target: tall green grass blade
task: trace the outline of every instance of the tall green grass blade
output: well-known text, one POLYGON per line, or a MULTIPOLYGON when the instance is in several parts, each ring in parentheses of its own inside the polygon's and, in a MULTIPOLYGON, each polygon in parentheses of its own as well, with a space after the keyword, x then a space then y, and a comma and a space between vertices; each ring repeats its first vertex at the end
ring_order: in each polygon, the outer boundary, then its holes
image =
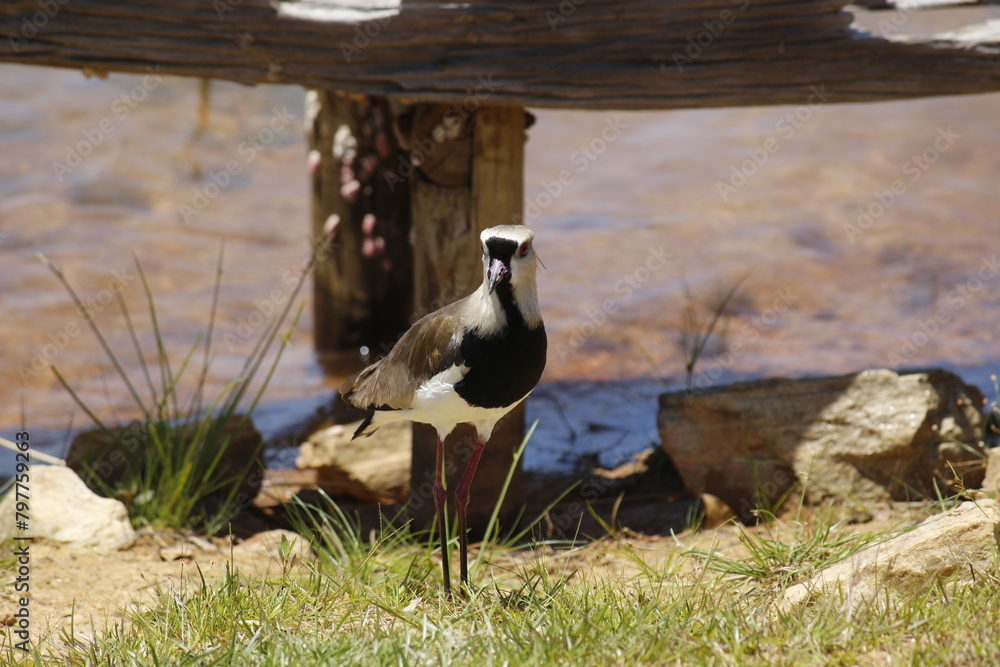
POLYGON ((133 250, 131 254, 147 300, 147 304, 157 347, 157 357, 160 370, 160 376, 162 388, 162 397, 165 402, 174 399, 173 414, 179 414, 176 403, 176 395, 168 388, 174 385, 174 381, 168 352, 164 343, 156 312, 152 291, 137 255, 133 250))
POLYGON ((224 246, 224 240, 220 245, 216 268, 216 273, 214 282, 206 336, 205 336, 202 368, 197 380, 197 384, 192 393, 192 399, 187 409, 188 414, 200 414, 202 407, 202 401, 209 368, 211 361, 211 348, 217 313, 217 309, 223 272, 224 246))
POLYGON ((729 288, 714 307, 712 317, 707 325, 703 328, 694 305, 695 302, 686 278, 682 273, 681 284, 686 303, 685 310, 686 328, 690 330, 686 335, 693 335, 693 341, 687 353, 687 358, 685 364, 687 380, 687 387, 691 387, 695 367, 721 318, 723 317, 730 302, 749 276, 749 271, 729 288))
MULTIPOLYGON (((243 501, 237 495, 259 458, 260 450, 233 466, 221 467, 227 451, 250 420, 250 413, 259 405, 302 313, 304 304, 299 304, 294 320, 283 336, 259 387, 251 395, 248 391, 286 320, 309 271, 302 273, 282 313, 263 331, 253 353, 244 363, 245 374, 226 384, 206 407, 205 395, 221 291, 224 251, 220 246, 206 334, 200 334, 181 359, 178 369, 173 367, 161 329, 150 283, 136 255, 132 253, 145 295, 156 344, 159 377, 157 381, 146 362, 135 323, 121 295, 117 296, 124 315, 131 345, 139 359, 143 379, 155 405, 153 410, 145 409, 140 448, 134 452, 121 439, 127 432, 110 429, 69 385, 57 369, 53 369, 59 382, 94 423, 125 453, 127 470, 113 493, 132 500, 132 519, 135 524, 174 527, 200 526, 212 532, 222 528, 243 501), (198 351, 204 356, 189 399, 182 403, 190 410, 181 412, 179 394, 188 383, 184 381, 198 351), (238 412, 245 398, 251 399, 245 413, 238 412)), ((88 315, 63 274, 43 258, 75 300, 136 402, 142 400, 98 327, 88 315)), ((101 479, 91 479, 91 483, 102 489, 101 479)), ((316 257, 314 253, 307 267, 312 270, 316 257)))
POLYGON ((91 314, 84 305, 82 301, 66 279, 62 271, 52 264, 44 254, 38 253, 38 257, 43 264, 51 270, 70 295, 77 308, 98 340, 101 346, 141 412, 149 419, 150 414, 135 388, 106 340, 95 323, 91 314))
POLYGON ((153 403, 158 405, 159 403, 154 384, 136 331, 133 325, 131 317, 123 297, 120 291, 116 291, 115 294, 119 308, 125 320, 127 330, 132 343, 153 403))
MULTIPOLYGON (((317 260, 319 250, 317 249, 312 254, 306 268, 300 276, 284 306, 279 317, 265 329, 265 333, 258 342, 247 361, 241 374, 246 377, 252 377, 256 374, 268 352, 276 334, 279 331, 309 274, 313 269, 317 260)), ((227 404, 235 406, 241 401, 247 390, 249 382, 238 386, 237 391, 227 399, 227 404)))
POLYGON ((112 434, 112 432, 94 412, 92 411, 72 388, 55 366, 52 366, 52 370, 59 383, 70 395, 73 400, 102 431, 108 434, 112 434))
POLYGON ((270 366, 258 390, 252 399, 249 407, 249 411, 255 409, 262 397, 264 392, 269 384, 284 352, 291 341, 291 336, 297 325, 304 310, 305 303, 301 302, 292 323, 286 332, 281 338, 281 342, 275 355, 274 360, 270 366))

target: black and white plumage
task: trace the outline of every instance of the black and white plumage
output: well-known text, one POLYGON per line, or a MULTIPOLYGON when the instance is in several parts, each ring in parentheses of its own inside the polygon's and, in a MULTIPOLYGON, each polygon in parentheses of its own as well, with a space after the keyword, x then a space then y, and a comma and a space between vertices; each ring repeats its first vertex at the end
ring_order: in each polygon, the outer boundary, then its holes
POLYGON ((441 478, 444 440, 460 422, 474 425, 478 440, 455 494, 459 517, 461 581, 467 583, 466 509, 469 501, 469 488, 485 444, 498 420, 526 398, 541 376, 546 361, 546 336, 537 298, 536 281, 537 260, 533 246, 533 232, 524 226, 509 225, 490 228, 481 233, 484 271, 484 282, 475 292, 418 320, 385 357, 352 377, 341 388, 342 397, 351 404, 374 411, 360 426, 354 436, 369 435, 384 424, 405 420, 431 424, 438 433, 434 494, 442 545, 445 591, 451 591, 443 518, 446 495, 441 478))

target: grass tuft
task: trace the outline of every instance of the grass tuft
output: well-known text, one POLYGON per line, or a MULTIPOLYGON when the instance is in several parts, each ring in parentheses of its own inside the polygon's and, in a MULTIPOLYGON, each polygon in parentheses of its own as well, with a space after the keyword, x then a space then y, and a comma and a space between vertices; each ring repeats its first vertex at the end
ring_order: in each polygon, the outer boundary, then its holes
POLYGON ((685 299, 684 318, 681 333, 680 345, 685 359, 686 385, 688 389, 692 388, 695 368, 718 325, 724 318, 729 305, 749 275, 742 277, 727 290, 716 298, 714 304, 710 309, 711 315, 706 321, 701 317, 692 292, 685 276, 681 275, 681 285, 685 299))
POLYGON ((809 577, 817 571, 847 558, 885 537, 886 533, 869 534, 846 530, 846 521, 835 521, 829 516, 820 516, 810 523, 795 521, 788 523, 778 522, 773 515, 761 510, 762 523, 754 532, 739 526, 738 538, 747 555, 739 558, 727 557, 714 549, 692 549, 687 553, 703 560, 707 568, 721 573, 731 580, 743 583, 750 583, 768 590, 782 590, 809 577))
POLYGON ((224 247, 220 247, 206 333, 191 344, 179 362, 172 360, 163 338, 153 295, 137 255, 132 257, 143 288, 155 343, 155 365, 151 369, 131 315, 120 293, 116 296, 141 373, 138 379, 129 376, 115 351, 61 270, 42 255, 38 256, 66 289, 112 365, 117 376, 144 419, 126 428, 107 426, 70 385, 58 368, 52 367, 58 381, 98 428, 94 438, 100 449, 97 460, 85 466, 85 480, 100 493, 126 501, 133 525, 180 529, 193 528, 212 534, 222 529, 233 516, 253 499, 244 497, 248 477, 253 473, 263 442, 257 442, 255 451, 240 451, 239 464, 225 463, 227 454, 245 429, 250 430, 250 416, 266 389, 303 309, 300 305, 287 331, 280 333, 309 270, 303 272, 279 316, 267 325, 245 362, 240 375, 214 396, 207 395, 206 383, 213 354, 212 347, 223 268, 224 247), (255 390, 251 388, 276 340, 278 350, 255 390), (181 394, 185 378, 194 371, 193 388, 185 399, 181 394), (200 350, 201 364, 196 371, 194 359, 200 350))

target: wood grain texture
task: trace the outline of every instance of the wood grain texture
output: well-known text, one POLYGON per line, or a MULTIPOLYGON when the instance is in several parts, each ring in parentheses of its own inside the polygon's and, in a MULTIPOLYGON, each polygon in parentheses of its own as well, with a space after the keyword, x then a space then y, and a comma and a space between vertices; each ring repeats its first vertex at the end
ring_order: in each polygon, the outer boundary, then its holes
POLYGON ((915 11, 927 9, 962 7, 971 6, 987 6, 1000 4, 1000 0, 853 0, 852 4, 861 7, 872 10, 886 10, 915 11))
MULTIPOLYGON (((472 182, 473 186, 472 218, 473 228, 480 231, 498 225, 518 224, 523 220, 524 196, 524 168, 526 135, 524 110, 517 107, 484 106, 477 113, 473 146, 472 182)), ((474 247, 471 254, 476 255, 474 247)))
POLYGON ((854 102, 1000 90, 1000 46, 994 30, 979 30, 948 38, 890 39, 856 33, 843 0, 638 0, 486 1, 465 4, 424 0, 275 2, 240 0, 4 0, 0 12, 0 61, 78 68, 97 73, 112 71, 142 72, 157 66, 161 73, 218 78, 250 84, 287 83, 422 101, 461 102, 477 95, 489 104, 596 109, 656 109, 804 103, 812 86, 826 86, 834 102, 854 102))
POLYGON ((414 165, 408 178, 414 226, 413 243, 414 269, 414 302, 417 316, 422 316, 473 292, 482 281, 482 263, 479 250, 479 234, 482 230, 474 227, 472 215, 472 164, 474 113, 457 112, 446 104, 417 104, 413 110, 414 120, 412 133, 409 138, 410 160, 414 165))
POLYGON ((408 240, 410 228, 409 189, 395 186, 392 177, 405 156, 392 131, 393 113, 385 98, 346 97, 331 91, 319 90, 308 92, 306 121, 310 152, 312 228, 313 241, 321 248, 313 277, 316 350, 320 352, 334 352, 368 346, 374 350, 387 349, 407 329, 412 308, 412 252, 408 240))

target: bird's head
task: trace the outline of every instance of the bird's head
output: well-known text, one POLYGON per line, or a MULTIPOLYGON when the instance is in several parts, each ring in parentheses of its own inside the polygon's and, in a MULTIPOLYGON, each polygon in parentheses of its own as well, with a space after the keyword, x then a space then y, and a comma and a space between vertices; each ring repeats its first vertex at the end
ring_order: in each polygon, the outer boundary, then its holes
POLYGON ((537 258, 533 245, 534 233, 529 229, 521 225, 505 225, 485 229, 481 235, 484 269, 484 280, 488 293, 492 294, 502 283, 510 283, 515 294, 535 293, 536 267, 537 258))
POLYGON ((536 288, 536 275, 537 257, 533 246, 534 234, 529 228, 519 225, 504 225, 485 229, 480 236, 483 256, 484 280, 474 299, 477 308, 472 318, 475 327, 491 335, 506 328, 510 306, 515 307, 526 325, 531 329, 543 326, 536 288))

